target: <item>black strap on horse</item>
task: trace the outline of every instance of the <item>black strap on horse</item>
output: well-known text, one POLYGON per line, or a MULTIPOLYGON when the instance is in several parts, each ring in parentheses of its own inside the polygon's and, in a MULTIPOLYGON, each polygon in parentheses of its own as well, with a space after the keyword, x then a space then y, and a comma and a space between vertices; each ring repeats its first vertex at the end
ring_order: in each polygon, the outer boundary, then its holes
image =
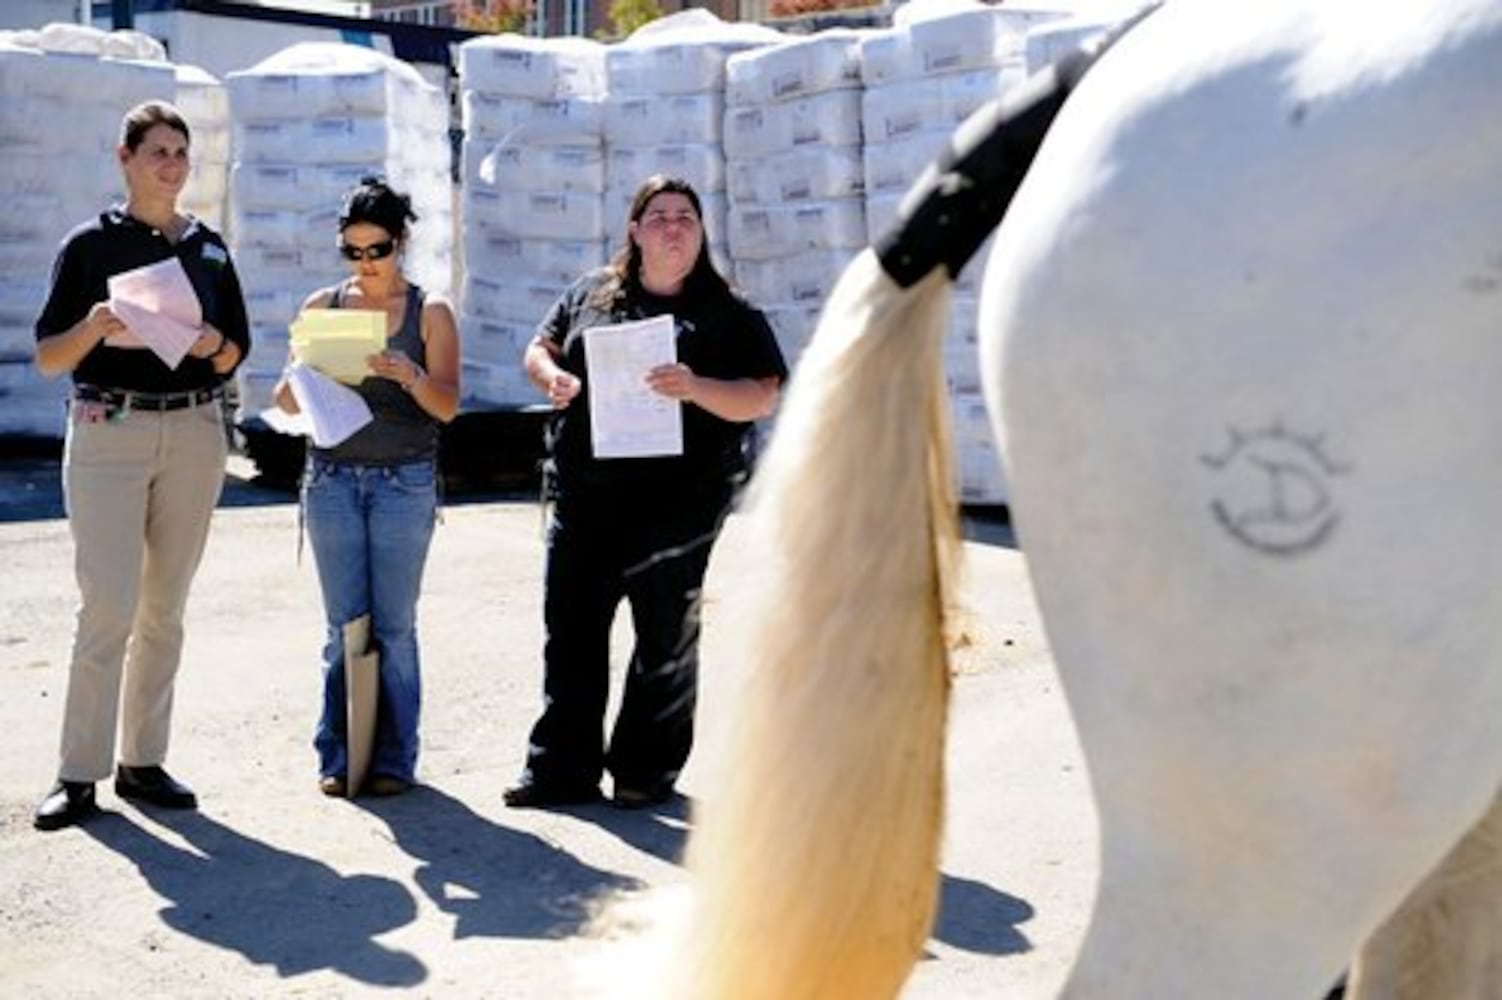
POLYGON ((873 245, 883 270, 899 286, 908 289, 942 263, 953 280, 999 223, 1043 143, 1044 136, 1067 99, 1086 72, 1112 44, 1159 6, 1156 2, 1032 76, 1012 90, 977 110, 958 127, 946 148, 905 195, 896 221, 873 245))

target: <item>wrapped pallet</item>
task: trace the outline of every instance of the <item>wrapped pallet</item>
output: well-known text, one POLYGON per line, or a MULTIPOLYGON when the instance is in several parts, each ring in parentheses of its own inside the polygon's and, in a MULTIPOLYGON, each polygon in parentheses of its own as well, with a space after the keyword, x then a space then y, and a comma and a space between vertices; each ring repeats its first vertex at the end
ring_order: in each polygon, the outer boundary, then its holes
POLYGON ((448 295, 453 285, 451 156, 446 96, 404 62, 362 46, 320 42, 295 44, 248 69, 226 75, 232 125, 229 232, 246 297, 256 349, 240 373, 241 417, 265 410, 287 352, 288 328, 306 294, 347 277, 347 268, 337 253, 337 218, 342 195, 365 175, 378 175, 409 196, 418 219, 410 231, 403 265, 409 278, 429 292, 448 295))
POLYGON ((66 233, 124 198, 123 184, 115 154, 123 114, 135 104, 152 99, 172 100, 174 93, 173 71, 161 60, 161 47, 134 33, 107 33, 77 25, 59 24, 36 31, 0 33, 0 199, 0 436, 62 437, 67 379, 41 377, 33 362, 35 340, 34 325, 45 300, 53 261, 66 233))
POLYGON ((1094 0, 1076 6, 1067 17, 1048 20, 1030 27, 1025 38, 1025 59, 1026 71, 1030 76, 1063 56, 1125 21, 1144 6, 1149 0, 1094 0))
POLYGON ((199 67, 181 64, 175 67, 177 89, 175 103, 191 129, 192 172, 180 198, 180 207, 228 237, 227 227, 228 183, 231 158, 230 117, 228 94, 221 80, 199 67))
POLYGON ((727 277, 734 277, 734 256, 728 252, 728 212, 726 162, 723 139, 726 102, 726 65, 730 56, 780 42, 785 37, 774 30, 753 24, 724 22, 702 8, 692 8, 648 23, 608 50, 606 63, 608 87, 605 122, 607 161, 606 217, 611 240, 621 240, 633 195, 647 177, 661 172, 687 179, 699 194, 704 212, 705 236, 715 263, 727 277))
MULTIPOLYGON (((902 196, 947 143, 956 126, 982 105, 1027 77, 1026 54, 1028 33, 1064 17, 1069 6, 988 5, 974 0, 916 0, 903 8, 893 28, 871 33, 861 43, 861 74, 865 85, 861 113, 865 142, 863 149, 867 236, 874 241, 893 223, 902 196)), ((978 284, 990 246, 975 254, 956 282, 944 352, 956 451, 954 466, 961 501, 983 505, 1005 503, 1006 487, 981 394, 977 336, 978 284)))
POLYGON ((537 324, 569 281, 605 260, 603 104, 605 86, 604 45, 583 38, 535 38, 506 34, 469 40, 458 48, 465 136, 462 151, 462 231, 464 278, 459 302, 462 350, 462 378, 467 402, 490 406, 519 406, 539 401, 522 372, 521 355, 537 324))
POLYGON ((794 361, 812 333, 818 310, 851 258, 866 244, 861 118, 860 42, 863 32, 837 29, 732 56, 727 63, 727 107, 724 138, 729 179, 729 243, 737 280, 750 299, 766 310, 787 359, 794 361))

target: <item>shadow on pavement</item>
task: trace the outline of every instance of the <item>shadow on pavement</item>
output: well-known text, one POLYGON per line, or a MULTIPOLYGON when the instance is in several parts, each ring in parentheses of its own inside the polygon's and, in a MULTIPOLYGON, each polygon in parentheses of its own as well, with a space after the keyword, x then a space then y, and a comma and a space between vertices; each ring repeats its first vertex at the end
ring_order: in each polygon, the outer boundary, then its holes
MULTIPOLYGON (((0 449, 0 523, 11 523, 59 520, 65 517, 60 456, 17 456, 0 449)), ((298 495, 295 483, 275 481, 256 474, 254 466, 242 456, 231 455, 218 507, 226 508, 297 504, 298 495)), ((479 488, 463 482, 447 482, 442 500, 445 506, 502 501, 528 501, 537 499, 537 489, 483 484, 479 488)))
MULTIPOLYGON (((0 448, 0 523, 9 523, 59 520, 65 517, 60 455, 31 454, 15 455, 0 448)), ((252 475, 253 471, 232 458, 218 506, 222 508, 296 503, 297 495, 293 490, 260 484, 252 475)))
POLYGON ((962 510, 961 534, 966 541, 1012 549, 1019 549, 1015 533, 1011 524, 1007 507, 984 507, 980 508, 966 508, 962 510))
MULTIPOLYGON (((1033 918, 1035 910, 1028 902, 980 882, 941 873, 939 911, 930 937, 954 948, 978 954, 1003 955, 1030 952, 1032 945, 1017 926, 1033 918)), ((650 809, 620 810, 605 804, 578 808, 573 814, 596 824, 635 848, 670 863, 683 865, 683 853, 691 828, 689 820, 693 801, 679 794, 664 805, 650 809)))
POLYGON ((974 953, 993 955, 1019 954, 1031 950, 1031 944, 1016 926, 1032 918, 1035 909, 1028 902, 980 882, 945 874, 942 878, 939 911, 932 934, 932 938, 955 948, 974 953))
POLYGON ((660 805, 637 809, 619 809, 606 802, 580 809, 576 815, 595 824, 641 852, 675 865, 680 865, 691 827, 689 819, 694 801, 681 794, 675 794, 670 800, 660 805))
POLYGON ((23 522, 61 519, 64 515, 59 459, 33 456, 21 457, 7 456, 0 460, 0 523, 23 522))
POLYGON ((427 978, 427 968, 415 956, 380 944, 373 938, 415 920, 417 907, 409 891, 395 880, 371 875, 343 875, 322 862, 284 851, 247 837, 197 812, 153 812, 163 825, 186 839, 193 850, 180 848, 120 814, 106 812, 80 827, 89 835, 136 865, 153 890, 168 901, 161 920, 178 932, 239 954, 257 964, 273 966, 283 978, 325 968, 367 985, 414 986, 427 978))
POLYGON ((618 892, 643 888, 640 880, 591 867, 565 851, 537 837, 490 821, 458 800, 430 786, 417 786, 407 793, 390 799, 360 800, 361 806, 387 823, 399 848, 422 863, 414 879, 439 909, 455 918, 455 937, 562 938, 575 935, 594 918, 597 899, 618 892))

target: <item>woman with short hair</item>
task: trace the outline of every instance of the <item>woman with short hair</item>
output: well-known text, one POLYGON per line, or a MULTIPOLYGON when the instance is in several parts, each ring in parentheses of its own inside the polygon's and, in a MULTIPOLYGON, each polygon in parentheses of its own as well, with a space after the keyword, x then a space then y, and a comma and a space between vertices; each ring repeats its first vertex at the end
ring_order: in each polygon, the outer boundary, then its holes
POLYGON ((177 207, 191 167, 189 127, 175 107, 154 100, 134 107, 124 116, 117 154, 127 193, 126 201, 76 228, 65 238, 55 263, 48 298, 36 325, 38 366, 46 375, 70 374, 72 381, 63 465, 65 502, 76 549, 75 571, 81 598, 64 711, 58 781, 36 811, 35 827, 48 831, 74 824, 96 809, 94 783, 108 776, 115 761, 117 721, 120 741, 114 788, 118 795, 165 807, 194 808, 197 797, 162 768, 168 747, 174 681, 182 649, 184 608, 223 482, 227 443, 224 386, 249 349, 249 329, 239 280, 222 236, 177 207), (176 259, 192 288, 203 320, 184 357, 172 368, 128 326, 111 303, 110 278, 126 272, 176 259))
MULTIPOLYGON (((303 310, 356 309, 376 311, 385 318, 386 348, 367 359, 368 375, 354 388, 370 409, 373 420, 331 448, 310 446, 301 493, 326 613, 327 633, 323 653, 323 704, 314 739, 323 793, 334 797, 365 791, 379 795, 401 794, 415 782, 421 690, 416 609, 437 509, 439 426, 455 418, 459 401, 459 338, 451 304, 406 279, 402 266, 411 221, 416 221, 408 198, 377 177, 367 177, 346 195, 338 219, 338 250, 352 272, 347 280, 309 295, 303 310), (366 651, 345 649, 344 625, 367 615, 378 664, 378 708, 369 775, 360 788, 350 788, 346 668, 351 657, 366 651)), ((285 378, 275 390, 276 405, 292 414, 300 409, 285 378)))

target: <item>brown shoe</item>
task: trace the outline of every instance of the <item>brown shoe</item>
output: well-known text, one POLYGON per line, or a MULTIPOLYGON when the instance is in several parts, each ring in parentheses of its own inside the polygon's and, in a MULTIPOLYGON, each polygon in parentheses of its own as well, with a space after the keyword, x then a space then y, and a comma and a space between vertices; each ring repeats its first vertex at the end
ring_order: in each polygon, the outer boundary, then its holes
POLYGON ((319 789, 325 796, 334 797, 344 797, 348 791, 345 776, 335 774, 321 777, 319 781, 319 789))

